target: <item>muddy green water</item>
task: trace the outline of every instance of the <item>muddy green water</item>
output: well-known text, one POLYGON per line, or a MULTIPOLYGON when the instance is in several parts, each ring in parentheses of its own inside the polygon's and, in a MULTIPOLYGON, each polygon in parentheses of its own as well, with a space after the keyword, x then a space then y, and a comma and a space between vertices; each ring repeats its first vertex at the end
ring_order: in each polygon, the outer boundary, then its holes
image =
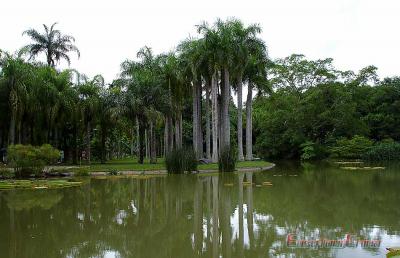
POLYGON ((19 190, 0 192, 0 258, 117 257, 294 257, 386 257, 386 247, 400 246, 400 167, 394 164, 382 171, 347 171, 325 165, 287 165, 278 163, 276 168, 267 172, 221 174, 212 176, 178 175, 140 179, 133 178, 117 179, 89 179, 80 187, 51 190, 19 190), (287 234, 296 234, 299 239, 307 240, 318 239, 344 240, 349 235, 354 239, 380 240, 379 246, 346 245, 339 248, 325 247, 302 247, 287 243, 287 234), (262 186, 267 180, 273 186, 262 186))

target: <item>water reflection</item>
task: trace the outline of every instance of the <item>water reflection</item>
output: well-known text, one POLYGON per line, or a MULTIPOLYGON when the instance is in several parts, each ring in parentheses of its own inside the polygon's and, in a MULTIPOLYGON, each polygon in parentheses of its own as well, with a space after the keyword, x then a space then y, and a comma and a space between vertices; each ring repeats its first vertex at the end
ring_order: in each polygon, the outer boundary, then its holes
POLYGON ((249 172, 206 176, 180 176, 156 177, 148 179, 94 179, 79 188, 33 191, 0 192, 0 257, 24 258, 47 257, 334 257, 385 257, 385 246, 400 246, 400 188, 400 171, 396 168, 381 172, 355 173, 318 165, 316 166, 290 167, 283 166, 267 173, 253 173, 249 172), (355 235, 362 239, 379 239, 383 242, 379 248, 350 248, 340 249, 322 248, 316 249, 287 247, 286 235, 293 232, 303 239, 323 237, 329 239, 343 238, 347 234, 355 235), (264 181, 271 181, 274 186, 262 186, 264 181))

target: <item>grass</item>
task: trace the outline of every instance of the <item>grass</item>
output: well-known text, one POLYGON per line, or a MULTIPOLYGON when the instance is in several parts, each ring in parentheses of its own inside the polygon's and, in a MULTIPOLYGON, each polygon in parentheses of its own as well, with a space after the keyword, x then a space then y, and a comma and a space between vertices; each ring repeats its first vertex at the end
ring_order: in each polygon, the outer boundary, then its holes
MULTIPOLYGON (((145 160, 145 164, 139 164, 136 158, 126 158, 122 159, 109 161, 106 164, 94 163, 89 167, 89 172, 107 172, 111 170, 122 171, 145 171, 164 170, 166 169, 164 159, 161 158, 157 159, 157 164, 150 164, 149 160, 145 160)), ((237 163, 236 168, 251 168, 266 167, 272 164, 265 161, 257 160, 259 161, 243 161, 237 163)), ((198 170, 218 170, 218 166, 217 162, 212 164, 204 164, 198 165, 198 170)))

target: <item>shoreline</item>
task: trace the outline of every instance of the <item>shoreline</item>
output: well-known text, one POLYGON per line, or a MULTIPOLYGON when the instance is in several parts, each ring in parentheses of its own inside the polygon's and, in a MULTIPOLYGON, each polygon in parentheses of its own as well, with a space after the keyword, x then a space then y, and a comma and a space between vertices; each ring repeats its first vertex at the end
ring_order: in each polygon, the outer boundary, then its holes
MULTIPOLYGON (((131 170, 129 171, 119 171, 119 175, 168 175, 167 170, 131 170)), ((238 168, 233 172, 258 172, 272 169, 277 165, 273 163, 272 162, 269 166, 263 167, 248 167, 238 168)), ((202 169, 191 173, 189 174, 200 174, 211 173, 215 173, 219 172, 218 169, 202 169)), ((100 171, 96 172, 90 172, 90 176, 108 176, 109 174, 108 172, 100 171)))

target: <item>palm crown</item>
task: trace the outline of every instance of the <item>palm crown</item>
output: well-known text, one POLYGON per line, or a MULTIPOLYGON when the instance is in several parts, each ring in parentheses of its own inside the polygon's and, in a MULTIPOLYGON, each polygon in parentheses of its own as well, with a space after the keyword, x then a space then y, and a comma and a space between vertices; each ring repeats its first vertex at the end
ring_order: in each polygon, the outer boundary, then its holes
POLYGON ((45 32, 41 33, 34 29, 30 29, 23 32, 23 35, 27 35, 35 42, 25 46, 24 48, 30 55, 30 59, 34 58, 41 53, 44 53, 46 56, 48 65, 54 67, 56 63, 60 61, 61 59, 65 59, 70 66, 71 61, 68 52, 76 52, 79 58, 80 57, 80 53, 78 49, 74 44, 75 38, 69 35, 64 35, 58 30, 54 28, 57 23, 53 23, 49 28, 47 25, 43 24, 45 32))

